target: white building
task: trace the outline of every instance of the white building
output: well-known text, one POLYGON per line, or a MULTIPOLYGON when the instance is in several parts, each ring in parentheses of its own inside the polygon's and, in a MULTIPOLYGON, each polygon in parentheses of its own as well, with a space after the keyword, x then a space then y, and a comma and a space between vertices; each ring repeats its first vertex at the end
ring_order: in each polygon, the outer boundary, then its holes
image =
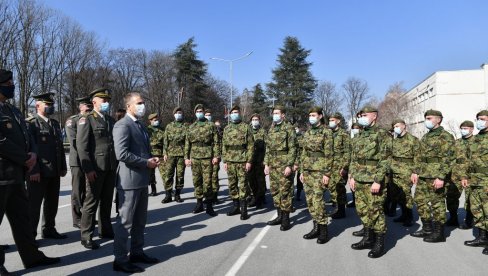
POLYGON ((488 109, 488 64, 482 64, 480 69, 452 71, 439 71, 432 74, 405 94, 407 101, 407 110, 404 116, 410 132, 415 136, 420 137, 428 131, 424 125, 424 112, 429 109, 433 109, 441 111, 444 117, 442 125, 446 130, 452 133, 458 138, 460 137, 459 130, 459 125, 465 120, 470 120, 474 122, 476 113, 483 109, 488 109))

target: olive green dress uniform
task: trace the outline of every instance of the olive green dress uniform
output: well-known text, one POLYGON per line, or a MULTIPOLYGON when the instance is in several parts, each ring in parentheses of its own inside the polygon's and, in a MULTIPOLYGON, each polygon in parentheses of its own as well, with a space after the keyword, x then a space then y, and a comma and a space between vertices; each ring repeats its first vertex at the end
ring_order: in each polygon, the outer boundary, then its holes
POLYGON ((249 180, 251 191, 256 200, 256 205, 261 206, 264 202, 265 193, 266 189, 266 181, 264 171, 264 159, 266 148, 265 142, 266 136, 266 131, 260 127, 257 129, 252 128, 252 132, 254 141, 254 145, 253 156, 251 164, 251 170, 249 173, 249 180))
MULTIPOLYGON (((160 126, 156 126, 148 125, 147 129, 150 139, 151 153, 153 157, 162 158, 163 154, 164 140, 164 130, 160 126)), ((150 183, 152 192, 156 193, 156 182, 157 184, 156 175, 156 168, 152 169, 151 168, 150 183)), ((161 177, 165 176, 164 175, 164 169, 162 165, 158 167, 161 177)), ((147 119, 151 120, 157 116, 157 114, 151 114, 147 119)))
MULTIPOLYGON (((94 110, 79 119, 77 129, 77 139, 76 143, 81 164, 82 170, 87 174, 91 172, 96 172, 97 176, 94 182, 86 182, 86 195, 84 203, 83 201, 81 224, 81 240, 86 241, 91 240, 93 236, 95 225, 95 214, 99 205, 99 236, 109 238, 113 237, 113 231, 110 219, 115 181, 115 171, 117 167, 117 161, 115 156, 112 132, 115 121, 111 116, 105 114, 101 114, 94 110)), ((91 92, 92 98, 98 94, 91 92)))
MULTIPOLYGON (((37 163, 29 175, 40 174, 40 182, 28 181, 27 187, 30 205, 30 213, 33 233, 36 237, 41 211, 41 205, 43 206, 42 229, 43 236, 47 236, 56 232, 55 227, 55 219, 58 209, 60 185, 60 178, 67 170, 66 158, 64 150, 60 125, 57 120, 50 118, 46 121, 37 114, 27 120, 29 123, 29 128, 38 148, 37 163)), ((44 100, 52 103, 52 93, 47 93, 34 97, 38 100, 44 100)))
MULTIPOLYGON (((28 125, 21 113, 18 109, 9 103, 5 102, 0 102, 0 205, 0 224, 5 214, 9 221, 15 243, 23 264, 26 268, 37 263, 46 256, 39 250, 32 232, 32 226, 29 215, 29 203, 25 186, 27 175, 25 161, 29 159, 28 152, 37 152, 35 141, 28 130, 28 125)), ((5 252, 0 248, 0 266, 3 266, 5 261, 5 252)), ((11 79, 11 72, 9 72, 10 77, 6 79, 1 79, 0 83, 11 79)))
POLYGON ((350 135, 342 128, 340 127, 333 131, 333 146, 334 150, 333 159, 333 167, 331 173, 331 177, 329 185, 329 189, 333 200, 338 206, 338 208, 344 208, 347 203, 346 187, 345 186, 347 182, 347 172, 349 168, 350 160, 350 135), (344 170, 346 172, 346 176, 341 175, 341 170, 344 170))

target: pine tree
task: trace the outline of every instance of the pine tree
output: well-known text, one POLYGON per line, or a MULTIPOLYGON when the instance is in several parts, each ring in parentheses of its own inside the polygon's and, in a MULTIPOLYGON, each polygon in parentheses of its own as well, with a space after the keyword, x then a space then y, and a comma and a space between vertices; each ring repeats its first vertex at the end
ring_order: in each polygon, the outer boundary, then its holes
POLYGON ((261 84, 257 84, 253 87, 252 92, 252 113, 256 113, 261 115, 262 116, 267 114, 268 108, 267 98, 266 97, 265 92, 262 88, 261 84))
POLYGON ((317 85, 317 83, 310 70, 312 63, 306 60, 312 50, 305 50, 300 44, 297 38, 288 36, 284 41, 284 47, 280 49, 280 53, 277 60, 279 66, 273 70, 273 81, 267 85, 268 91, 268 96, 275 99, 275 104, 281 104, 286 106, 287 110, 287 118, 292 123, 305 124, 308 117, 308 110, 311 104, 313 97, 313 93, 317 85))

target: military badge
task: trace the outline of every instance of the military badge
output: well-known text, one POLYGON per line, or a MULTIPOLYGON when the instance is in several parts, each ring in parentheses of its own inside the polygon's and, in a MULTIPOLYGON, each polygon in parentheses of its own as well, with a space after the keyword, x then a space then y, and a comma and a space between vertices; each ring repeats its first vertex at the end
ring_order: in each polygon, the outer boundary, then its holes
POLYGON ((80 125, 84 125, 86 123, 86 119, 87 118, 83 117, 79 119, 78 124, 80 125))
POLYGON ((72 121, 70 118, 68 121, 67 119, 66 125, 67 127, 71 127, 72 123, 72 121))
POLYGON ((6 128, 11 129, 13 127, 11 123, 7 123, 6 126, 6 128))

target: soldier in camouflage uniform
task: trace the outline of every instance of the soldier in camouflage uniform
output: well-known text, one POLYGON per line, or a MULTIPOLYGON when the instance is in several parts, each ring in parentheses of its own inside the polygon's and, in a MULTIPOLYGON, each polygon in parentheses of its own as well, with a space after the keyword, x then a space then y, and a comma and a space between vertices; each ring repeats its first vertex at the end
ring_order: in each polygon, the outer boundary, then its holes
POLYGON ((93 108, 90 97, 84 97, 82 98, 78 98, 80 113, 69 117, 65 125, 65 129, 68 140, 70 144, 69 159, 69 163, 72 179, 71 205, 73 222, 73 227, 80 229, 82 203, 83 203, 85 196, 85 187, 86 181, 84 172, 81 170, 81 166, 77 151, 76 144, 77 123, 79 119, 93 108))
MULTIPOLYGON (((351 126, 351 132, 350 149, 354 148, 353 147, 353 142, 357 139, 353 139, 358 137, 360 132, 362 128, 358 123, 353 123, 351 126)), ((356 207, 355 202, 355 192, 353 191, 351 191, 352 197, 352 201, 347 204, 346 206, 349 208, 354 208, 356 207)))
MULTIPOLYGON (((301 201, 301 194, 304 188, 304 186, 301 180, 300 179, 300 174, 299 169, 300 165, 298 164, 299 160, 299 157, 303 148, 302 140, 303 136, 303 133, 297 125, 295 129, 297 144, 297 156, 293 169, 296 175, 296 188, 294 200, 297 201, 301 201)), ((295 207, 293 205, 293 209, 292 212, 294 212, 295 207)))
POLYGON ((461 176, 461 183, 464 188, 470 188, 469 199, 471 205, 471 211, 473 215, 475 225, 479 230, 478 236, 473 240, 464 242, 465 246, 480 247, 485 247, 482 253, 488 256, 488 165, 488 110, 481 110, 476 116, 476 127, 480 132, 474 137, 474 141, 469 145, 468 150, 464 158, 460 164, 464 164, 461 176))
POLYGON ((412 182, 416 187, 414 200, 417 205, 418 212, 422 222, 423 227, 418 231, 410 235, 417 237, 423 237, 425 242, 445 242, 444 229, 444 224, 446 220, 445 187, 445 180, 449 175, 451 171, 451 167, 455 159, 454 154, 454 145, 455 141, 452 135, 446 131, 440 126, 443 117, 441 112, 436 110, 429 110, 424 113, 425 125, 430 131, 421 138, 419 154, 415 156, 414 161, 416 166, 416 170, 412 177, 412 182))
POLYGON ((218 165, 221 153, 219 146, 218 134, 215 125, 207 121, 204 116, 204 108, 202 104, 197 104, 194 109, 195 114, 197 119, 188 129, 185 141, 184 155, 185 159, 185 165, 192 168, 193 183, 195 188, 195 196, 198 201, 192 213, 199 213, 203 211, 203 198, 205 198, 206 210, 208 215, 213 216, 217 215, 213 209, 212 203, 213 199, 213 193, 211 180, 213 168, 213 165, 218 165))
MULTIPOLYGON (((213 166, 212 179, 213 202, 213 204, 219 204, 220 202, 218 199, 218 193, 220 188, 219 181, 219 176, 218 176, 220 169, 220 160, 219 158, 219 162, 217 165, 213 166)), ((205 118, 206 118, 208 122, 214 123, 216 127, 219 139, 219 146, 221 149, 221 145, 223 133, 222 129, 220 125, 220 121, 216 120, 215 123, 212 116, 212 110, 210 109, 206 109, 205 112, 205 118)))
MULTIPOLYGON (((161 128, 159 119, 157 113, 153 113, 148 116, 149 123, 150 123, 147 127, 148 133, 150 137, 151 153, 153 157, 162 158, 163 154, 164 130, 161 128)), ((156 183, 157 183, 156 178, 156 168, 151 169, 150 181, 151 191, 150 196, 157 196, 156 183)), ((164 172, 162 166, 159 166, 158 169, 162 177, 164 172)), ((170 200, 172 195, 169 195, 170 200)))
POLYGON ((251 165, 254 149, 254 140, 252 132, 249 125, 243 122, 240 113, 240 107, 236 105, 231 108, 230 113, 230 124, 225 127, 222 142, 222 154, 224 162, 224 168, 228 175, 228 180, 229 194, 233 202, 233 207, 226 215, 231 216, 241 214, 240 219, 246 221, 249 217, 247 210, 247 198, 249 193, 248 178, 248 173, 251 169, 251 165))
POLYGON ((317 238, 317 243, 322 244, 328 242, 327 227, 327 215, 325 209, 324 194, 325 190, 329 183, 333 168, 333 134, 331 130, 323 126, 321 121, 323 117, 322 108, 318 107, 314 107, 309 110, 309 121, 311 128, 303 135, 302 142, 303 148, 300 157, 300 177, 304 185, 305 192, 308 209, 313 219, 313 229, 302 237, 305 239, 313 239, 317 238))
POLYGON ((469 188, 465 189, 465 205, 466 215, 464 223, 460 226, 458 220, 458 216, 457 212, 459 205, 459 201, 463 188, 461 185, 461 180, 459 175, 460 167, 462 167, 463 158, 468 150, 469 146, 473 143, 474 139, 473 131, 474 129, 474 125, 472 121, 465 121, 461 123, 460 127, 462 138, 456 140, 455 145, 456 162, 453 165, 451 179, 446 194, 446 202, 447 208, 450 214, 450 218, 446 223, 447 226, 458 226, 462 229, 471 229, 473 222, 473 216, 470 209, 469 194, 470 190, 469 188))
POLYGON ((373 249, 368 253, 368 257, 373 258, 378 258, 384 254, 384 240, 386 232, 386 224, 383 206, 386 196, 385 177, 389 169, 390 164, 391 146, 391 138, 387 131, 379 128, 376 124, 378 113, 378 109, 368 106, 361 109, 358 122, 364 129, 359 135, 356 141, 353 142, 354 146, 351 151, 351 160, 349 182, 351 189, 356 191, 356 210, 364 226, 364 236, 361 241, 352 245, 352 248, 357 250, 371 248, 373 249))
POLYGON ((280 230, 285 231, 291 229, 289 215, 292 210, 293 184, 293 175, 292 170, 296 157, 296 134, 294 128, 289 122, 285 121, 285 115, 286 109, 282 106, 275 106, 273 109, 273 123, 270 128, 265 141, 266 145, 266 150, 264 162, 265 168, 265 174, 270 176, 270 189, 274 204, 277 209, 277 218, 267 222, 268 225, 277 225, 281 224, 280 230))
POLYGON ((183 122, 183 112, 180 107, 176 107, 173 111, 173 113, 175 120, 167 125, 164 132, 163 141, 163 158, 164 162, 162 175, 164 182, 164 188, 166 192, 166 196, 162 201, 163 204, 172 201, 172 195, 175 172, 176 169, 175 197, 174 197, 175 201, 180 203, 183 202, 180 195, 184 185, 184 174, 185 170, 184 153, 184 149, 187 127, 183 122))
POLYGON ((346 214, 345 209, 347 201, 346 189, 345 186, 347 182, 347 177, 350 161, 350 135, 344 130, 343 125, 344 119, 341 113, 336 113, 329 117, 328 126, 333 131, 333 145, 334 149, 333 160, 333 165, 329 187, 329 189, 333 202, 337 204, 337 210, 331 216, 331 218, 336 219, 345 218, 346 214))
MULTIPOLYGON (((266 183, 264 171, 264 158, 266 149, 265 142, 266 134, 265 130, 261 126, 261 118, 259 114, 253 114, 251 117, 251 123, 252 131, 254 142, 254 148, 252 161, 251 166, 251 170, 249 173, 249 182, 252 194, 253 200, 251 200, 255 202, 256 209, 260 209, 263 207, 265 195, 266 187, 266 183)), ((248 205, 251 206, 251 203, 248 205)))
POLYGON ((411 189, 412 185, 411 176, 415 170, 414 159, 419 152, 419 146, 420 148, 419 139, 407 132, 405 120, 397 119, 392 122, 394 137, 392 144, 392 154, 391 167, 392 183, 391 187, 396 190, 394 201, 399 203, 403 214, 399 217, 394 219, 394 222, 402 222, 404 227, 409 227, 413 225, 413 216, 412 212, 413 204, 413 199, 411 189))

